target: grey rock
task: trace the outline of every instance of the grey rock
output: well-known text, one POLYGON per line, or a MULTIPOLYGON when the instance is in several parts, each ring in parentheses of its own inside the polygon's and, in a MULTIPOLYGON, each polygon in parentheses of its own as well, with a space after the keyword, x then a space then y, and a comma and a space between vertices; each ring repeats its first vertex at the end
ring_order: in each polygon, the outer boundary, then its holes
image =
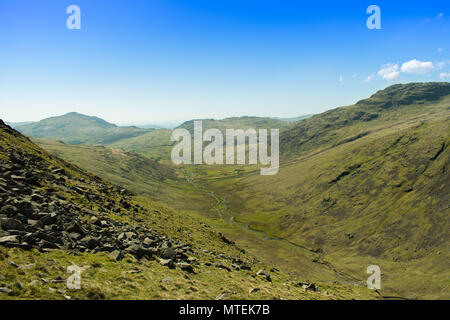
POLYGON ((34 280, 30 282, 30 285, 33 286, 37 286, 41 285, 41 282, 38 280, 34 280))
POLYGON ((55 223, 56 221, 57 214, 53 213, 41 213, 39 214, 40 218, 39 221, 44 225, 50 225, 55 223))
POLYGON ((29 201, 22 201, 18 203, 17 204, 16 206, 18 210, 19 211, 23 213, 29 215, 27 214, 31 214, 35 211, 34 210, 32 203, 29 201))
POLYGON ((174 268, 174 262, 170 259, 159 259, 159 263, 163 266, 165 266, 171 268, 171 269, 174 268))
POLYGON ((111 252, 110 255, 114 260, 118 261, 122 260, 124 256, 122 252, 123 251, 115 250, 111 252))
POLYGON ((186 272, 189 273, 195 273, 194 270, 194 268, 189 263, 181 262, 179 263, 177 263, 176 266, 181 269, 181 270, 186 272))
POLYGON ((8 294, 12 292, 13 291, 7 288, 0 288, 0 293, 3 293, 8 294))
POLYGON ((147 247, 154 246, 152 245, 156 242, 150 239, 151 238, 146 237, 143 242, 143 244, 147 247))
POLYGON ((17 213, 17 208, 11 205, 6 205, 1 208, 0 213, 7 215, 13 215, 17 213))
POLYGON ((58 283, 62 283, 65 281, 59 276, 54 279, 50 281, 52 282, 50 283, 54 284, 58 283))
POLYGON ((166 259, 170 259, 172 260, 176 258, 176 256, 177 252, 172 248, 163 248, 159 250, 159 254, 161 258, 166 259))
POLYGON ((20 243, 20 237, 17 235, 12 235, 10 236, 1 237, 0 240, 0 245, 3 245, 9 243, 20 243))
POLYGON ((318 287, 313 283, 309 283, 305 282, 307 283, 300 282, 299 284, 305 291, 309 290, 307 291, 312 291, 316 292, 318 291, 318 287))
POLYGON ((87 236, 80 240, 80 243, 90 249, 95 249, 99 244, 100 243, 99 240, 91 236, 87 236))
POLYGON ((21 222, 18 220, 10 218, 5 218, 7 219, 1 219, 1 226, 3 230, 23 230, 24 228, 21 222))
POLYGON ((272 281, 271 278, 270 273, 267 272, 261 269, 257 272, 257 275, 264 278, 268 281, 270 282, 272 281))
POLYGON ((167 277, 165 278, 164 278, 160 281, 163 282, 173 282, 173 278, 171 277, 167 277))

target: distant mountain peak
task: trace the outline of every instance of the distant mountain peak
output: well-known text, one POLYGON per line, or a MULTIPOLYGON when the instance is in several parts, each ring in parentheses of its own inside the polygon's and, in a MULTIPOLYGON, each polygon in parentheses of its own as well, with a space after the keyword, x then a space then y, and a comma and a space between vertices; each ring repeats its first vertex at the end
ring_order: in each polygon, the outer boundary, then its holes
MULTIPOLYGON (((115 124, 107 122, 107 121, 101 118, 95 116, 91 116, 83 114, 76 112, 70 112, 68 113, 63 115, 58 118, 61 118, 68 117, 81 119, 82 120, 90 120, 95 121, 99 123, 104 124, 111 126, 116 126, 115 124)), ((55 117, 53 118, 57 118, 59 117, 55 117)))
POLYGON ((99 144, 104 145, 121 139, 133 137, 146 133, 148 129, 140 129, 136 127, 121 127, 94 116, 90 116, 74 112, 70 112, 61 116, 57 116, 44 119, 38 122, 26 125, 17 126, 16 128, 22 133, 31 137, 47 139, 60 140, 72 144, 88 144, 95 145, 99 144))

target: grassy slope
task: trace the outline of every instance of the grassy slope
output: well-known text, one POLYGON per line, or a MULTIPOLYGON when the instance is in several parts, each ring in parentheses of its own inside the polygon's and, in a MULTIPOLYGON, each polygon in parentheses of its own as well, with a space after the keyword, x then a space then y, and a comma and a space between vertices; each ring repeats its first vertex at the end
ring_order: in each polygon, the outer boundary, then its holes
MULTIPOLYGON (((111 211, 111 217, 132 225, 145 225, 181 242, 192 244, 194 251, 193 257, 200 263, 196 270, 196 274, 189 275, 179 270, 171 270, 161 266, 154 260, 137 260, 130 256, 119 262, 114 261, 105 253, 91 254, 86 253, 72 254, 61 250, 45 253, 0 247, 0 260, 2 283, 14 290, 8 295, 1 292, 0 299, 63 299, 65 294, 78 299, 161 299, 170 298, 213 299, 220 294, 225 293, 227 298, 241 299, 258 298, 316 299, 333 298, 375 298, 373 294, 366 289, 319 283, 320 293, 306 292, 296 283, 299 280, 278 272, 272 272, 273 282, 270 283, 255 275, 255 269, 265 267, 236 246, 225 243, 219 234, 197 219, 183 212, 169 208, 145 197, 133 197, 132 206, 138 205, 146 209, 149 214, 127 214, 127 209, 121 208, 122 215, 118 216, 111 211), (82 289, 78 291, 67 291, 64 284, 49 283, 32 286, 31 282, 43 278, 50 280, 60 276, 66 278, 66 267, 74 263, 85 268, 82 278, 82 289), (253 271, 236 271, 230 272, 204 264, 218 261, 227 264, 222 257, 239 257, 252 265, 253 271), (250 288, 260 288, 259 292, 249 293, 250 288), (204 250, 215 252, 214 256, 204 254, 204 250), (11 265, 11 260, 22 267, 18 269, 11 265), (20 283, 20 288, 15 284, 20 283)), ((100 201, 116 203, 119 207, 121 202, 117 193, 102 193, 99 184, 108 187, 108 183, 42 150, 26 138, 10 129, 2 127, 0 131, 0 159, 7 162, 11 153, 28 154, 27 158, 34 157, 48 164, 48 170, 63 168, 67 175, 65 185, 76 185, 90 190, 91 194, 101 194, 100 201)), ((95 205, 80 195, 68 193, 55 184, 46 186, 45 181, 41 189, 51 188, 64 195, 67 200, 89 210, 95 210, 95 205)))
POLYGON ((135 153, 119 149, 103 147, 83 146, 75 146, 52 140, 34 139, 32 140, 46 150, 53 154, 103 178, 103 179, 124 187, 137 194, 149 197, 155 200, 168 204, 174 208, 194 212, 204 210, 208 210, 211 206, 211 201, 206 195, 196 192, 186 181, 173 166, 162 164, 135 153))
MULTIPOLYGON (((284 262, 297 266, 301 265, 302 276, 313 281, 323 281, 330 283, 336 280, 340 281, 333 272, 320 265, 316 265, 310 261, 310 252, 278 242, 264 241, 260 235, 249 232, 242 233, 243 230, 231 226, 220 219, 217 219, 217 209, 216 202, 207 191, 194 187, 179 177, 167 179, 161 182, 155 180, 153 169, 154 162, 130 152, 123 152, 113 149, 98 147, 74 146, 55 141, 34 139, 39 145, 54 154, 64 159, 69 160, 87 170, 91 171, 107 180, 121 185, 139 194, 145 194, 166 204, 177 209, 187 216, 197 216, 215 228, 228 233, 237 231, 241 233, 240 243, 246 250, 261 258, 270 265, 279 265, 279 256, 290 257, 284 262), (277 251, 281 254, 275 255, 271 254, 277 251), (139 167, 136 163, 140 163, 139 167)), ((159 165, 163 170, 171 172, 171 167, 159 165)), ((179 220, 176 224, 183 223, 179 220)))
MULTIPOLYGON (((117 141, 108 145, 109 147, 118 148, 135 152, 158 161, 162 160, 166 162, 170 160, 171 152, 174 144, 171 140, 171 130, 165 129, 159 129, 139 136, 117 141)), ((289 122, 275 119, 256 117, 234 117, 220 120, 202 119, 203 132, 211 128, 215 128, 221 130, 224 134, 226 129, 236 129, 263 128, 270 129, 277 128, 283 131, 293 126, 293 122, 289 122)), ((178 127, 189 130, 193 136, 193 120, 184 123, 178 127)))
MULTIPOLYGON (((197 168, 198 178, 218 194, 227 196, 238 221, 243 221, 274 237, 280 236, 320 252, 339 269, 352 274, 362 276, 368 264, 379 264, 385 273, 384 290, 385 294, 402 295, 410 297, 448 297, 448 237, 449 179, 447 168, 449 160, 449 114, 450 99, 446 98, 438 102, 416 102, 412 105, 400 105, 380 111, 379 101, 386 102, 381 91, 375 98, 377 105, 367 107, 371 101, 364 101, 358 105, 332 111, 308 120, 287 132, 282 138, 284 145, 284 162, 278 175, 263 178, 255 168, 248 167, 244 173, 237 174, 234 167, 209 167, 197 168), (362 108, 365 113, 378 114, 370 122, 365 119, 349 120, 349 114, 359 113, 362 108)), ((286 260, 286 252, 279 252, 278 261, 293 271, 300 268, 286 260)), ((238 242, 244 236, 234 231, 233 236, 238 242)))
POLYGON ((117 184, 137 193, 157 200, 188 215, 196 216, 219 230, 229 233, 238 231, 241 235, 241 246, 261 258, 269 264, 279 265, 278 260, 280 256, 292 256, 286 262, 295 266, 303 264, 302 275, 313 281, 321 280, 331 282, 336 280, 334 273, 319 266, 309 266, 309 253, 278 242, 268 242, 261 239, 260 235, 249 232, 242 234, 242 230, 229 225, 222 220, 218 219, 216 202, 209 192, 199 187, 194 187, 181 175, 174 176, 175 173, 180 173, 169 166, 159 164, 133 153, 102 147, 74 146, 51 140, 32 139, 39 145, 56 156, 71 162, 109 181, 117 184), (161 181, 156 177, 165 171, 169 176, 161 181), (160 172, 154 172, 154 165, 161 167, 160 172), (272 255, 274 251, 279 251, 284 254, 272 255))
MULTIPOLYGON (((220 129, 223 133, 226 129, 230 129, 234 128, 237 129, 262 128, 271 129, 276 128, 282 131, 289 128, 293 126, 293 124, 289 122, 284 121, 277 119, 258 117, 253 117, 245 116, 243 117, 238 117, 226 118, 221 120, 205 119, 201 119, 202 123, 203 131, 211 128, 220 129)), ((194 121, 193 119, 182 124, 177 128, 183 128, 189 130, 193 135, 194 121)))
POLYGON ((135 137, 120 140, 108 145, 109 147, 122 149, 138 153, 156 161, 165 160, 170 160, 170 154, 173 147, 173 143, 171 140, 171 130, 167 129, 157 129, 142 135, 135 137))
POLYGON ((395 124, 396 119, 400 121, 408 117, 433 111, 427 106, 433 102, 450 95, 450 83, 415 83, 395 85, 379 91, 370 97, 351 106, 333 109, 305 120, 285 132, 280 138, 280 150, 285 157, 303 155, 308 152, 320 150, 357 139, 370 133, 369 129, 375 124, 395 124))

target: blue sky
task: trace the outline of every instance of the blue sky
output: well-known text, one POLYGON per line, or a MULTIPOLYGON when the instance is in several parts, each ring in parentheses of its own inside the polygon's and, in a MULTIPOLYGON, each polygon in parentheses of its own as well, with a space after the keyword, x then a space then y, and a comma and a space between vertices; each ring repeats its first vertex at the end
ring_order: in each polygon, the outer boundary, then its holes
POLYGON ((334 107, 351 104, 393 83, 417 81, 448 81, 450 77, 450 1, 337 1, 169 0, 57 0, 0 0, 0 118, 10 121, 36 120, 73 111, 99 116, 114 123, 154 123, 188 120, 194 118, 218 118, 247 115, 288 117, 321 112, 334 107), (68 30, 66 26, 66 8, 73 3, 81 8, 81 30, 68 30), (368 30, 366 8, 373 3, 381 8, 381 30, 368 30))

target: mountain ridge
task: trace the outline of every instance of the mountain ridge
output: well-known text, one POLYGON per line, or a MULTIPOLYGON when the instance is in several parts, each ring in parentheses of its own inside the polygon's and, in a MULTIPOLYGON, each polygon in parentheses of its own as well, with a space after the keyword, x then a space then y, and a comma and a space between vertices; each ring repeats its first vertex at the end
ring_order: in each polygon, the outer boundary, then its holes
POLYGON ((47 118, 37 122, 26 125, 17 126, 16 129, 26 135, 38 138, 60 140, 74 145, 85 144, 107 144, 122 139, 137 136, 151 131, 151 129, 141 129, 133 126, 127 127, 121 127, 94 116, 88 116, 75 112, 71 112, 63 115, 47 118))

